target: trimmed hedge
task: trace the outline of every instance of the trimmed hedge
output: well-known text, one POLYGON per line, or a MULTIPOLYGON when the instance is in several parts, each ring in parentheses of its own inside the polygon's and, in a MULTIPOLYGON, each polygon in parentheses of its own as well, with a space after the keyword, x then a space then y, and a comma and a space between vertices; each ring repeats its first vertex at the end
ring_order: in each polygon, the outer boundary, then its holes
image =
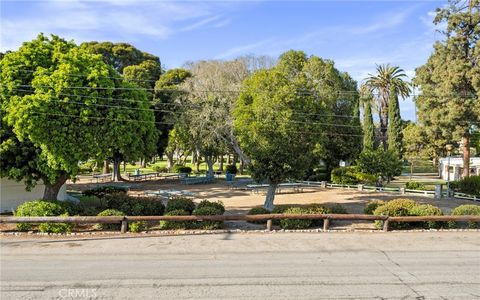
POLYGON ((82 193, 87 196, 94 196, 99 198, 103 198, 108 195, 121 193, 126 194, 128 190, 128 189, 124 187, 112 186, 101 186, 86 190, 82 193))
MULTIPOLYGON (((120 223, 118 224, 96 224, 95 223, 94 228, 98 230, 113 230, 117 231, 121 229, 121 225, 120 223)), ((98 214, 98 216, 125 216, 125 213, 121 211, 114 209, 106 209, 98 214)))
POLYGON ((455 191, 467 194, 476 196, 480 196, 480 176, 469 176, 457 181, 450 183, 450 187, 455 191))
POLYGON ((375 184, 377 180, 377 176, 361 172, 358 167, 354 166, 350 166, 348 167, 341 167, 333 169, 331 173, 331 179, 333 183, 340 184, 357 184, 361 183, 370 184, 375 184))
MULTIPOLYGON (((452 215, 469 215, 480 216, 480 206, 474 205, 461 205, 452 210, 451 216, 452 215)), ((480 222, 449 222, 449 226, 453 228, 453 227, 470 228, 480 228, 480 222)))
POLYGON ((174 165, 173 170, 176 173, 183 173, 190 174, 192 172, 192 168, 187 166, 179 165, 174 165))
POLYGON ((371 200, 373 201, 369 201, 364 208, 364 214, 373 215, 375 210, 380 206, 385 204, 387 202, 380 200, 371 200))
MULTIPOLYGON (((248 215, 255 215, 270 214, 271 212, 262 206, 259 206, 251 208, 247 214, 248 215)), ((249 221, 249 223, 259 224, 263 224, 267 222, 265 221, 249 221)))
POLYGON ((145 231, 148 227, 148 222, 144 221, 138 221, 136 222, 132 222, 128 224, 130 233, 131 232, 138 233, 138 232, 145 231))
POLYGON ((224 204, 220 201, 212 202, 213 201, 203 200, 196 206, 196 210, 201 209, 205 207, 212 207, 218 210, 219 214, 220 215, 221 215, 225 212, 225 208, 224 204))
MULTIPOLYGON (((193 211, 193 215, 201 216, 214 215, 222 215, 224 211, 224 209, 222 206, 223 210, 217 206, 213 206, 203 205, 202 207, 198 207, 193 211)), ((198 222, 194 222, 193 227, 208 230, 220 229, 223 228, 223 221, 200 221, 198 222)))
POLYGON ((417 190, 425 190, 425 185, 415 181, 410 181, 405 183, 405 187, 406 189, 417 190))
MULTIPOLYGON (((280 225, 282 229, 306 229, 312 226, 312 220, 304 219, 281 219, 280 221, 280 225)), ((297 207, 293 207, 284 211, 284 214, 306 214, 311 213, 311 210, 307 209, 308 208, 297 207)))
POLYGON ((123 212, 127 215, 137 216, 140 215, 150 216, 151 215, 164 215, 165 207, 160 199, 153 197, 135 197, 129 196, 123 193, 116 194, 108 195, 105 198, 105 202, 107 207, 113 209, 119 210, 123 212))
MULTIPOLYGON (((375 215, 394 216, 392 217, 401 216, 422 216, 439 215, 443 215, 443 212, 437 207, 432 205, 426 204, 420 204, 412 200, 408 199, 400 199, 402 198, 389 201, 382 205, 378 206, 375 210, 373 214, 375 215)), ((421 226, 425 228, 438 228, 444 226, 444 223, 440 222, 403 222, 395 223, 393 221, 390 227, 393 229, 407 228, 410 227, 421 226)), ((381 228, 383 225, 383 221, 375 221, 376 228, 381 228)))
POLYGON ((166 212, 168 213, 173 211, 182 210, 187 211, 191 215, 195 208, 195 203, 190 199, 183 197, 172 197, 168 202, 165 211, 166 212))
MULTIPOLYGON (((171 221, 161 220, 159 224, 161 229, 169 230, 174 229, 186 229, 191 227, 191 222, 187 221, 171 221)), ((184 210, 178 209, 180 210, 173 210, 166 213, 165 212, 165 216, 186 216, 191 215, 191 213, 185 210, 184 210)))
MULTIPOLYGON (((36 217, 45 216, 68 216, 68 213, 64 206, 59 201, 53 200, 36 200, 26 202, 17 207, 17 208, 14 212, 14 216, 38 216, 36 217)), ((59 223, 42 223, 38 225, 39 232, 50 233, 63 233, 70 232, 73 227, 73 224, 59 223)), ((24 223, 17 224, 17 229, 21 231, 26 231, 31 230, 32 226, 30 225, 32 224, 24 223)))
POLYGON ((336 204, 326 206, 328 213, 335 214, 348 214, 346 208, 340 204, 336 203, 336 204))

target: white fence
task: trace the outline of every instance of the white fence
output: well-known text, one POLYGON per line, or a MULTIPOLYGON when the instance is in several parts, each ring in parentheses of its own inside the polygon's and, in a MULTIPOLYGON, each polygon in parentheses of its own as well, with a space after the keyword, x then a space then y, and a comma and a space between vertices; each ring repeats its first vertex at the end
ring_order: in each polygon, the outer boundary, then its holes
MULTIPOLYGON (((405 195, 415 195, 429 197, 435 197, 436 192, 432 190, 418 190, 408 189, 397 187, 381 187, 364 185, 358 184, 359 185, 337 184, 324 182, 300 181, 299 182, 306 186, 317 186, 327 188, 332 188, 355 189, 361 191, 372 191, 386 193, 395 193, 405 195)), ((480 197, 475 196, 462 193, 454 192, 452 198, 475 201, 480 201, 480 197)), ((442 197, 446 197, 448 196, 447 192, 442 192, 442 197)))

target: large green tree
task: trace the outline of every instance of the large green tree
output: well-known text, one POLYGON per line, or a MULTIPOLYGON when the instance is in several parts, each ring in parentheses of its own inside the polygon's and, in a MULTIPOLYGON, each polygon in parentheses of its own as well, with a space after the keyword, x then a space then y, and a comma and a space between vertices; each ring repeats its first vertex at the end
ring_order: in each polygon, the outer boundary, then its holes
MULTIPOLYGON (((304 52, 291 50, 281 55, 276 66, 270 69, 257 71, 253 76, 245 81, 241 93, 234 110, 234 125, 241 147, 251 159, 250 171, 255 179, 260 182, 265 182, 269 184, 264 206, 271 211, 273 207, 275 192, 278 184, 288 179, 298 179, 303 178, 308 170, 317 163, 318 156, 325 156, 328 151, 327 142, 335 133, 335 127, 332 121, 339 117, 334 114, 334 106, 338 105, 338 113, 348 111, 349 116, 353 116, 355 97, 350 93, 339 96, 339 91, 344 91, 347 86, 356 90, 356 85, 350 80, 342 81, 342 76, 348 77, 334 68, 334 62, 323 60, 315 56, 308 57, 304 52), (351 104, 344 106, 339 99, 349 99, 353 101, 343 101, 351 104)), ((348 123, 352 122, 351 118, 347 118, 348 123)))
POLYGON ((403 126, 400 111, 399 103, 396 89, 392 86, 390 90, 389 112, 389 116, 388 133, 387 131, 388 139, 388 150, 392 152, 396 152, 402 158, 403 148, 403 132, 402 134, 403 126))
POLYGON ((124 155, 148 151, 148 145, 155 141, 155 132, 148 129, 154 125, 153 114, 149 108, 145 97, 131 86, 121 81, 117 72, 103 62, 101 57, 79 48, 72 42, 68 42, 56 36, 48 38, 40 34, 37 39, 26 43, 17 51, 9 53, 0 61, 2 133, 1 153, 15 157, 14 161, 6 161, 2 154, 1 175, 18 180, 24 180, 29 186, 42 179, 46 186, 44 198, 55 199, 59 189, 68 178, 77 174, 79 161, 108 156, 114 148, 124 153, 124 155), (132 151, 131 146, 139 148, 132 151))
POLYGON ((375 129, 372 112, 373 96, 369 90, 363 85, 360 90, 361 93, 360 102, 363 106, 363 150, 374 150, 375 146, 375 129))
POLYGON ((371 74, 366 79, 366 84, 370 89, 373 94, 374 94, 380 121, 380 139, 385 151, 387 148, 387 135, 389 119, 388 115, 390 99, 390 92, 392 88, 396 91, 397 95, 404 99, 409 96, 411 91, 409 83, 406 82, 406 75, 403 69, 396 66, 391 66, 388 64, 384 65, 378 65, 376 69, 376 74, 371 74))
POLYGON ((451 0, 448 6, 437 10, 437 14, 434 21, 435 24, 445 24, 444 39, 435 43, 433 52, 426 64, 416 69, 415 84, 420 87, 421 93, 416 100, 419 120, 426 129, 431 139, 437 141, 437 148, 439 152, 449 143, 456 143, 461 140, 463 154, 464 176, 469 176, 470 154, 470 139, 475 126, 480 122, 480 105, 479 101, 480 91, 480 5, 478 0, 465 1, 451 0))

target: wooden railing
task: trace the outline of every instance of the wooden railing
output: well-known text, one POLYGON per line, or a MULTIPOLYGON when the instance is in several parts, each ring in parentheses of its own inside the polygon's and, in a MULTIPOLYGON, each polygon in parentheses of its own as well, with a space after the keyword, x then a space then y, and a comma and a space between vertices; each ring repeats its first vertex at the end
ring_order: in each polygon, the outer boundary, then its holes
POLYGON ((480 222, 480 216, 463 215, 461 216, 406 216, 398 217, 380 216, 360 214, 263 214, 261 215, 218 215, 196 216, 192 215, 186 216, 70 216, 62 217, 58 216, 40 217, 22 217, 0 216, 0 223, 58 223, 91 224, 97 223, 108 224, 120 224, 122 234, 127 231, 129 222, 144 221, 243 221, 266 221, 267 230, 272 230, 272 220, 287 219, 296 219, 323 220, 323 230, 328 231, 331 220, 350 220, 357 221, 361 220, 374 221, 383 221, 383 231, 389 231, 389 226, 390 222, 418 222, 437 221, 476 222, 480 222))

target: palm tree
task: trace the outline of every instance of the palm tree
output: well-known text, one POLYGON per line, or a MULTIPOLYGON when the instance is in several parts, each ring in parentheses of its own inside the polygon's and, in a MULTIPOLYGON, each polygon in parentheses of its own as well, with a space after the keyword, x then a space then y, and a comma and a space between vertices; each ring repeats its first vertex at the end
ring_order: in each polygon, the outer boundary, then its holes
POLYGON ((369 74, 369 75, 365 80, 365 84, 369 87, 370 91, 374 94, 380 121, 380 128, 381 140, 385 150, 387 149, 387 139, 388 117, 388 110, 390 95, 390 88, 393 86, 399 96, 403 99, 409 96, 411 91, 410 84, 405 80, 407 76, 403 70, 397 66, 391 66, 388 64, 384 65, 376 65, 376 75, 369 74))

